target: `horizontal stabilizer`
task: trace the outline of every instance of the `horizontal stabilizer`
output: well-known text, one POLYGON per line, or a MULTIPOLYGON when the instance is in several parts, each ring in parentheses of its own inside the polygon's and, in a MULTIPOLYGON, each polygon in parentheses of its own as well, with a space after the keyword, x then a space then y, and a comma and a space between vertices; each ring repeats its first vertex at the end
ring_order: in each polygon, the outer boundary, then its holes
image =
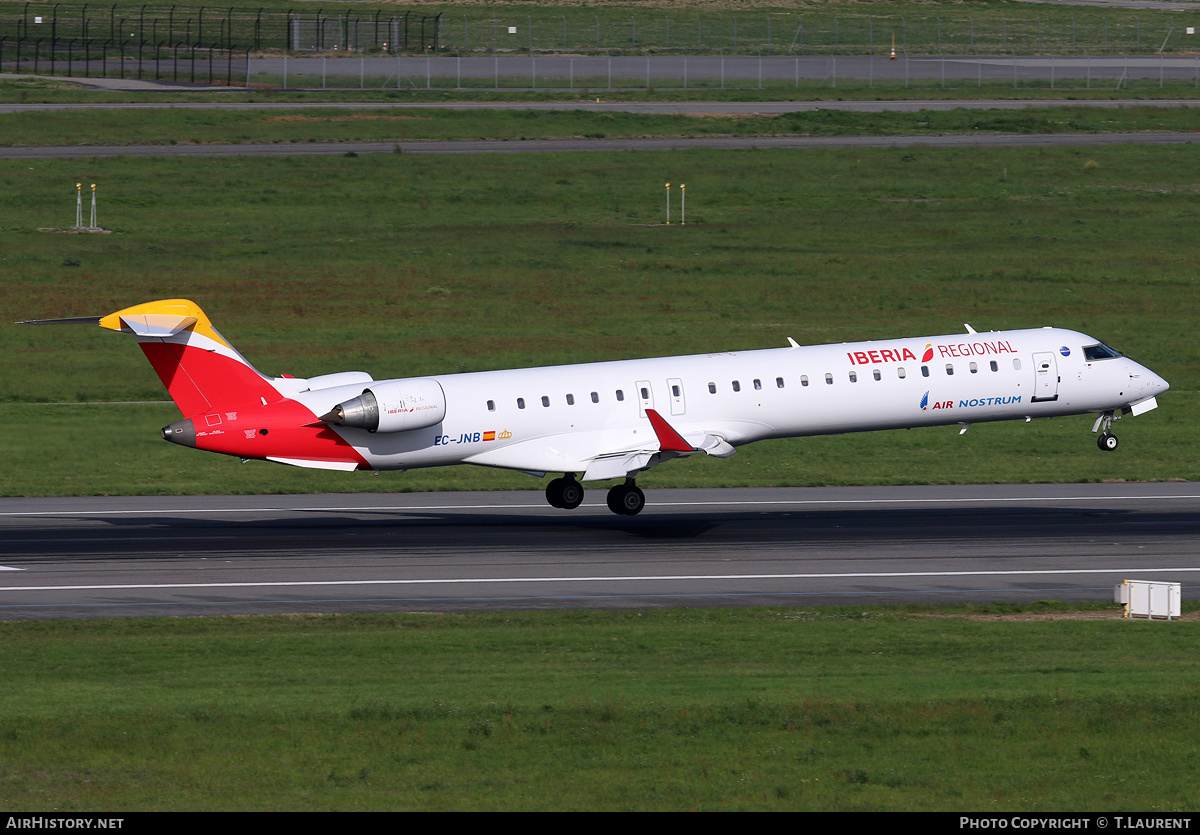
POLYGON ((87 325, 98 325, 102 317, 98 316, 85 316, 83 317, 75 317, 51 319, 27 320, 18 322, 15 324, 48 325, 76 324, 87 325))
POLYGON ((183 315, 146 313, 144 314, 125 314, 120 316, 121 321, 126 329, 132 331, 135 335, 145 337, 157 337, 161 338, 171 336, 195 325, 197 321, 196 317, 183 315))

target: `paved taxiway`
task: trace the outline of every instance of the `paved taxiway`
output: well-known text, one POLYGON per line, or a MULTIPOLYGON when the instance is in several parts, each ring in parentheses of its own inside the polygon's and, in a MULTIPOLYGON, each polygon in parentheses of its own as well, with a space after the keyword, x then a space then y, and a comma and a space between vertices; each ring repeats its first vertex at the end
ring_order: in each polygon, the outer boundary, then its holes
POLYGON ((603 490, 590 490, 585 505, 572 513, 550 509, 537 492, 405 494, 344 494, 311 496, 0 499, 0 619, 310 612, 424 611, 685 606, 1111 599, 1112 586, 1127 578, 1183 582, 1185 599, 1200 583, 1200 483, 950 486, 891 488, 648 490, 649 506, 638 518, 615 517, 603 507, 603 490))
POLYGON ((665 137, 605 139, 563 139, 289 143, 269 144, 0 147, 0 159, 102 158, 120 156, 158 157, 293 156, 393 153, 433 154, 538 153, 605 151, 673 151, 703 148, 732 150, 879 147, 1044 147, 1059 146, 1080 147, 1125 144, 1188 144, 1200 142, 1200 132, 1163 132, 1157 133, 1065 134, 999 134, 807 137, 797 136, 739 137, 665 137))

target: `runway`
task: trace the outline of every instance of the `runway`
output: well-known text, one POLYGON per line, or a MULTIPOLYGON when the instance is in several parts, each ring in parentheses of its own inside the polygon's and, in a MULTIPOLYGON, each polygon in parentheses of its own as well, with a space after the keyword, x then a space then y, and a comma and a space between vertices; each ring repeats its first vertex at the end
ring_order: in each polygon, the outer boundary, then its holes
POLYGON ((0 620, 293 613, 615 608, 1077 600, 1111 600, 1113 586, 1128 578, 1182 582, 1186 600, 1200 585, 1200 483, 1150 484, 647 490, 648 508, 639 517, 614 517, 603 505, 604 490, 591 489, 583 506, 573 512, 551 509, 537 492, 404 494, 336 494, 311 496, 0 499, 0 620))

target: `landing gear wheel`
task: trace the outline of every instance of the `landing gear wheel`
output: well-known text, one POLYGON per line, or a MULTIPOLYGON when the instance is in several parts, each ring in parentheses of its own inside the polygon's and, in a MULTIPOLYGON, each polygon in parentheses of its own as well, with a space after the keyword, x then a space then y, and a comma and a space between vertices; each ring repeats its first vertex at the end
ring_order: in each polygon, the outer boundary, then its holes
POLYGON ((561 507, 570 510, 577 508, 582 503, 584 496, 584 490, 581 484, 580 484, 572 478, 567 478, 564 482, 560 490, 561 502, 561 507))
POLYGON ((583 502, 584 488, 572 477, 555 478, 547 485, 546 492, 547 502, 554 507, 568 510, 577 508, 583 502))
POLYGON ((566 480, 561 478, 555 478, 546 486, 545 494, 547 502, 553 507, 562 508, 560 493, 561 484, 566 480))
POLYGON ((635 484, 627 483, 612 487, 607 496, 607 505, 612 512, 621 515, 635 515, 641 512, 645 505, 645 495, 635 484))
POLYGON ((1108 433, 1104 433, 1099 436, 1098 441, 1098 448, 1104 451, 1113 451, 1117 449, 1118 445, 1118 440, 1116 436, 1108 433))

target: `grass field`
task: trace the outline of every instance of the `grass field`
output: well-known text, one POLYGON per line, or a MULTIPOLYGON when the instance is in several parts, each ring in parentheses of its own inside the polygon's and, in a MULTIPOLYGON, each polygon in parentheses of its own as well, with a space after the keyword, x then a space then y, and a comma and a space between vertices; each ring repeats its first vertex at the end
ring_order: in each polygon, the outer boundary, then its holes
MULTIPOLYGON (((1043 107, 1019 110, 965 110, 868 113, 832 110, 772 115, 646 115, 616 112, 560 111, 451 111, 435 109, 349 109, 314 107, 285 111, 151 110, 51 111, 6 114, 2 146, 93 145, 202 145, 239 143, 384 142, 439 140, 732 136, 884 136, 987 133, 1034 134, 1194 131, 1199 121, 1195 107, 1122 106, 1113 108, 1043 107)), ((287 99, 304 103, 309 96, 295 93, 287 99)))
MULTIPOLYGON (((1157 370, 1174 385, 1156 412, 1119 425, 1128 442, 1116 456, 1097 456, 1087 417, 1033 426, 978 426, 961 439, 953 429, 775 444, 726 462, 707 461, 655 470, 649 483, 793 484, 1197 478, 1194 415, 1198 351, 1190 334, 1197 314, 1194 180, 1188 147, 1126 146, 1088 149, 836 150, 444 157, 383 155, 255 160, 47 160, 0 163, 0 184, 11 197, 0 210, 3 320, 105 313, 150 298, 184 296, 200 301, 226 336, 265 373, 303 376, 361 368, 379 378, 677 353, 851 340, 1052 324, 1090 332, 1157 370), (112 235, 60 235, 36 229, 73 223, 75 182, 98 182, 100 222, 112 235), (688 183, 688 223, 664 226, 663 181, 688 183)), ((472 471, 365 478, 315 476, 206 456, 160 443, 154 428, 171 418, 171 408, 46 405, 165 399, 158 382, 134 344, 99 329, 3 327, 0 345, 14 361, 0 369, 0 393, 6 414, 5 457, 41 465, 8 470, 2 492, 137 492, 307 489, 421 489, 537 485, 536 481, 472 471), (120 464, 150 458, 168 464, 165 478, 120 464)))
POLYGON ((377 52, 388 38, 388 18, 413 15, 407 52, 412 55, 433 44, 432 31, 417 21, 442 15, 437 47, 448 54, 546 52, 764 54, 882 54, 894 44, 902 54, 1009 54, 1095 54, 1181 52, 1192 46, 1176 9, 1035 5, 993 0, 942 2, 834 2, 746 3, 739 0, 641 0, 585 4, 516 2, 482 3, 477 0, 410 0, 404 3, 364 3, 342 8, 264 0, 231 0, 215 8, 197 0, 173 4, 119 4, 90 12, 88 28, 81 9, 61 4, 0 0, 0 32, 46 35, 46 27, 29 26, 28 20, 40 14, 60 38, 127 38, 126 44, 190 39, 227 44, 229 31, 237 47, 276 52, 295 45, 288 22, 298 19, 309 25, 302 46, 316 45, 315 28, 319 14, 325 21, 325 50, 345 50, 348 41, 377 52))
POLYGON ((1098 610, 1045 621, 1063 607, 1048 602, 1028 607, 1028 617, 997 617, 979 609, 944 615, 880 608, 183 619, 159 621, 0 624, 0 648, 7 662, 0 697, 0 795, 10 811, 152 810, 903 810, 1188 812, 1200 801, 1194 744, 1184 731, 1200 720, 1192 651, 1197 623, 1115 621, 1098 610))

